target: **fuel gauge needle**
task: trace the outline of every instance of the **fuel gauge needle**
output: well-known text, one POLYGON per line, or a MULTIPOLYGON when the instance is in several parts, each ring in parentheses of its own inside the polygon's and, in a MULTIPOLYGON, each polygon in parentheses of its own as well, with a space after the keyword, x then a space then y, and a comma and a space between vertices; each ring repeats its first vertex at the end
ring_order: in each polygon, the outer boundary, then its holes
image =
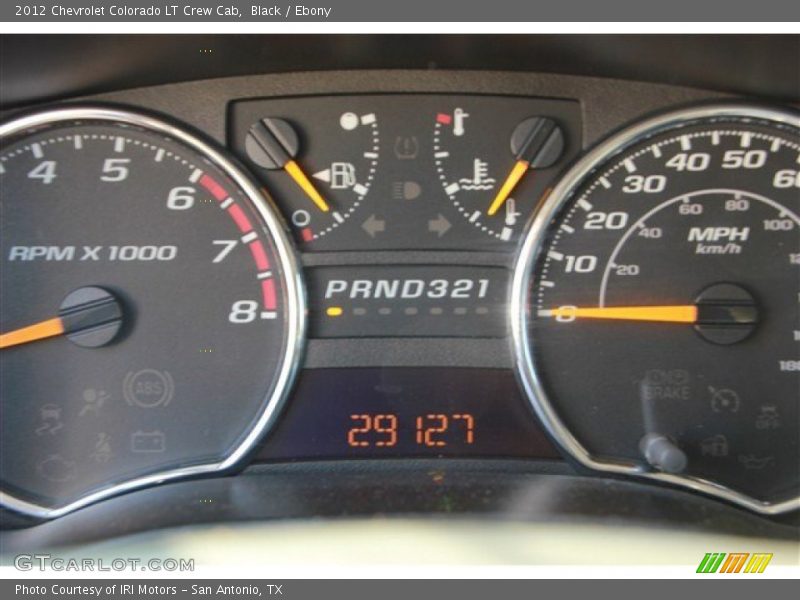
POLYGON ((330 206, 316 188, 295 159, 299 151, 299 138, 293 126, 285 120, 276 118, 264 118, 250 128, 246 141, 248 156, 261 167, 271 170, 283 169, 322 212, 330 212, 330 206))
POLYGON ((321 211, 327 212, 331 209, 328 204, 317 190, 311 181, 295 160, 289 160, 283 167, 285 170, 295 182, 321 211))
POLYGON ((581 318, 638 321, 681 323, 695 324, 698 320, 698 305, 661 305, 659 306, 630 306, 608 307, 586 307, 564 306, 553 309, 539 310, 537 314, 541 317, 549 317, 572 320, 581 318))
POLYGON ((6 333, 0 334, 0 349, 36 341, 61 335, 65 332, 63 320, 59 317, 49 319, 11 331, 6 333))

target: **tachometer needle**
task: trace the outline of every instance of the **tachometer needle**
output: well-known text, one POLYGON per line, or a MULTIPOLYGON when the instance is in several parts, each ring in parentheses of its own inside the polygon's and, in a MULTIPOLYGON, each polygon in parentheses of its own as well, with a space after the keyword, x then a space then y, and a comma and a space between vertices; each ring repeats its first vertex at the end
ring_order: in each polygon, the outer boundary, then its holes
POLYGON ((604 319, 659 322, 682 323, 695 324, 698 320, 698 307, 694 305, 662 305, 660 306, 633 306, 611 307, 586 307, 562 306, 557 308, 537 311, 538 316, 558 318, 565 320, 584 318, 593 319, 604 319))
POLYGON ((290 160, 283 165, 285 170, 297 184, 322 212, 327 212, 331 209, 328 204, 317 190, 313 184, 295 160, 290 160))
POLYGON ((65 332, 63 320, 59 317, 55 317, 24 327, 6 333, 0 334, 0 349, 10 347, 35 341, 61 335, 65 332))
POLYGON ((0 349, 3 349, 63 335, 78 346, 96 348, 110 343, 121 329, 123 318, 122 307, 115 295, 107 290, 92 285, 75 289, 62 302, 57 316, 0 335, 0 349))
POLYGON ((530 164, 527 160, 520 159, 515 164, 508 176, 495 197, 487 212, 489 216, 494 216, 507 200, 511 193, 525 173, 529 170, 530 164))

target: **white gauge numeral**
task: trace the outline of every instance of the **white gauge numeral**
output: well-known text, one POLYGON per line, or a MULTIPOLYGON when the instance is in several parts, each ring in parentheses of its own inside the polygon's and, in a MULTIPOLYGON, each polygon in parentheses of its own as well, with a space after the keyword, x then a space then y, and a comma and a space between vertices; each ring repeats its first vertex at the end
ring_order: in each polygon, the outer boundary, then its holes
POLYGON ((129 170, 127 166, 130 162, 130 159, 124 158, 108 158, 104 160, 103 169, 103 174, 100 179, 106 182, 120 182, 126 180, 129 174, 129 170))
POLYGON ((259 305, 256 301, 241 300, 233 303, 229 317, 229 322, 237 324, 244 324, 252 322, 257 318, 259 305))
POLYGON ((565 272, 570 273, 589 273, 595 270, 597 263, 597 257, 592 255, 583 255, 579 256, 571 255, 565 256, 565 272))
POLYGON ((773 181, 773 187, 778 188, 789 188, 796 187, 800 188, 800 170, 785 169, 776 172, 773 181))
POLYGON ((191 208, 194 204, 195 200, 194 196, 195 190, 193 187, 183 187, 179 186, 172 189, 168 196, 167 203, 167 207, 172 210, 186 210, 191 208))
POLYGON ((680 172, 687 171, 697 172, 706 170, 709 166, 711 161, 711 156, 706 153, 678 153, 665 163, 667 167, 673 168, 680 172))
POLYGON ((238 243, 238 240, 213 240, 213 244, 216 246, 223 246, 222 250, 216 255, 212 262, 213 263, 218 263, 222 262, 229 253, 235 248, 238 243))
POLYGON ((665 189, 667 181, 666 177, 662 175, 651 175, 647 176, 639 175, 630 175, 625 178, 625 184, 622 189, 626 193, 659 193, 665 189))
POLYGON ((598 211, 588 213, 583 229, 594 230, 616 230, 624 228, 628 221, 628 214, 624 212, 611 212, 607 213, 598 211))
POLYGON ((767 158, 767 153, 763 150, 730 150, 725 152, 722 165, 723 169, 757 169, 762 167, 766 164, 767 158))
POLYGON ((49 161, 44 161, 38 165, 27 174, 28 178, 41 180, 45 184, 50 184, 56 177, 56 161, 47 160, 49 161))

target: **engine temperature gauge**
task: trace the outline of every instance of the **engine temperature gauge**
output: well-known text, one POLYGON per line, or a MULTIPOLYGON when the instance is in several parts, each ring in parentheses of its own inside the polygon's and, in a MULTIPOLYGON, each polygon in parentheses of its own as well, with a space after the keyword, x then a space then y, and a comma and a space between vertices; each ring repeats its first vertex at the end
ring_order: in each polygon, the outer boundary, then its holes
POLYGON ((469 112, 460 106, 451 111, 437 113, 435 118, 433 146, 437 172, 446 194, 464 217, 482 231, 505 242, 512 241, 519 226, 525 219, 513 194, 524 191, 523 182, 530 183, 533 177, 532 170, 552 167, 563 154, 565 143, 563 130, 555 120, 549 117, 535 116, 523 119, 509 131, 495 131, 482 118, 486 114, 469 112))

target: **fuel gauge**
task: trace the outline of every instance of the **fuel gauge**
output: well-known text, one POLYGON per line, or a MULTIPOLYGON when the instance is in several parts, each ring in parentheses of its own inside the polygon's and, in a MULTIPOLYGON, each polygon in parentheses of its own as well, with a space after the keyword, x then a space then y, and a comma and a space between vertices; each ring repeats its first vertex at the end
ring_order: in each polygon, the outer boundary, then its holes
POLYGON ((251 125, 245 139, 245 149, 248 157, 267 180, 269 189, 289 220, 298 242, 308 243, 327 235, 351 217, 360 208, 371 188, 377 168, 380 150, 377 117, 373 112, 361 114, 349 111, 344 111, 337 115, 331 115, 316 122, 313 135, 286 119, 272 116, 264 117, 251 125))

